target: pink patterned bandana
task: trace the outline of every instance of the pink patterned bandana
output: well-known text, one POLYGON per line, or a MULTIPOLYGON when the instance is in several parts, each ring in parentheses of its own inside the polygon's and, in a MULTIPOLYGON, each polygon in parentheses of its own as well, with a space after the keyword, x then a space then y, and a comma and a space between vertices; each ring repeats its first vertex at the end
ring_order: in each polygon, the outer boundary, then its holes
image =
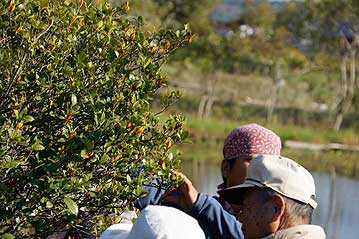
POLYGON ((279 137, 272 131, 261 126, 257 124, 249 124, 234 129, 229 133, 224 142, 223 153, 224 159, 231 159, 237 157, 241 155, 256 155, 260 154, 273 155, 280 155, 281 147, 281 141, 279 137))

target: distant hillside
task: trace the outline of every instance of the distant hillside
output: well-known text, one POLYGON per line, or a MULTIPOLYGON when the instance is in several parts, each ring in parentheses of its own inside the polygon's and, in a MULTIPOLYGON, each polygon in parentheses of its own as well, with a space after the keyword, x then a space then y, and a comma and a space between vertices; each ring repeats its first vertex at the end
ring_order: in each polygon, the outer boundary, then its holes
MULTIPOLYGON (((245 6, 245 1, 247 0, 223 0, 223 2, 217 5, 214 10, 210 13, 210 19, 216 22, 225 24, 228 23, 239 20, 242 14, 246 11, 245 6)), ((286 1, 280 0, 271 0, 269 1, 274 11, 279 11, 285 7, 288 2, 290 2, 290 0, 286 1)), ((262 2, 266 0, 264 0, 255 0, 258 2, 262 2)), ((303 2, 299 0, 298 0, 294 0, 294 2, 303 2)))

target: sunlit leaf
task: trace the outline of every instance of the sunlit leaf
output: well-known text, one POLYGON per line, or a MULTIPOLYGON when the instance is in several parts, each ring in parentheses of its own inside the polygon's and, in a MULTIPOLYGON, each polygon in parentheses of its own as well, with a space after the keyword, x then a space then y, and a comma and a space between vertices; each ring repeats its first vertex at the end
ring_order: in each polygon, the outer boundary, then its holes
POLYGON ((71 97, 71 101, 73 106, 77 104, 77 96, 74 94, 72 94, 71 97))
POLYGON ((45 149, 45 147, 39 143, 37 143, 39 142, 35 143, 30 147, 34 150, 37 151, 41 151, 45 149))
POLYGON ((72 213, 77 216, 78 214, 78 208, 77 204, 70 198, 66 197, 65 196, 64 201, 71 213, 72 213))

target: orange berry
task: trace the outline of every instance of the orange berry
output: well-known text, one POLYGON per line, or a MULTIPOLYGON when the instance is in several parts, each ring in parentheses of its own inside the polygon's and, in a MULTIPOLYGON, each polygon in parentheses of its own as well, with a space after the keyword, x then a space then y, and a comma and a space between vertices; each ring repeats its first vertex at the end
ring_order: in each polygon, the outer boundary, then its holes
POLYGON ((117 161, 121 158, 121 154, 116 154, 113 160, 112 161, 112 162, 116 162, 117 161))
POLYGON ((142 127, 138 127, 136 130, 136 134, 138 135, 141 135, 143 132, 145 128, 146 127, 140 126, 142 127))
POLYGON ((153 54, 157 51, 157 47, 152 47, 151 52, 153 54))
POLYGON ((120 221, 120 217, 119 216, 115 216, 112 218, 111 219, 112 224, 118 223, 120 221))
POLYGON ((130 122, 128 122, 126 126, 128 127, 126 128, 131 128, 129 129, 133 130, 137 127, 135 125, 130 122))
POLYGON ((22 26, 20 25, 16 31, 18 33, 22 32, 22 26))
POLYGON ((21 122, 19 122, 16 126, 17 131, 18 130, 22 128, 23 127, 23 123, 21 122))
POLYGON ((71 26, 76 20, 76 16, 72 16, 70 24, 71 26))
POLYGON ((54 51, 56 47, 54 43, 51 43, 50 46, 50 51, 53 52, 54 51))
POLYGON ((87 154, 88 157, 90 158, 94 156, 94 152, 93 151, 89 151, 87 154))
POLYGON ((15 1, 13 0, 9 0, 8 3, 8 10, 11 14, 15 9, 15 1))
POLYGON ((135 37, 136 37, 135 33, 132 33, 130 36, 130 40, 133 41, 134 41, 135 37))
POLYGON ((97 185, 96 187, 96 191, 99 192, 103 189, 103 185, 97 185))
POLYGON ((169 49, 171 45, 170 41, 168 40, 167 40, 165 45, 166 49, 169 49))
POLYGON ((167 138, 164 142, 164 143, 169 149, 172 145, 172 143, 171 139, 167 138))
POLYGON ((21 80, 21 74, 20 74, 18 75, 17 75, 16 79, 16 83, 19 83, 21 80))

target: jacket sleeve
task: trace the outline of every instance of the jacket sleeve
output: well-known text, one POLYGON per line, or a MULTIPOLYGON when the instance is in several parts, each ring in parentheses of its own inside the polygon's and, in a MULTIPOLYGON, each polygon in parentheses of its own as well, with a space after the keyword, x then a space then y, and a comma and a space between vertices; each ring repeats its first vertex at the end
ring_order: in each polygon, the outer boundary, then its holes
MULTIPOLYGON (((146 191, 147 191, 147 195, 145 196, 146 197, 140 198, 134 202, 135 207, 140 210, 144 209, 146 206, 151 205, 157 205, 161 204, 161 197, 166 191, 165 186, 160 184, 156 185, 146 185, 141 188, 146 191)), ((160 182, 159 179, 158 182, 160 182)))
POLYGON ((198 220, 199 223, 205 233, 207 238, 214 239, 244 239, 241 229, 241 223, 232 215, 229 212, 225 211, 221 204, 214 197, 204 194, 200 193, 196 202, 194 206, 191 210, 191 215, 198 220))

